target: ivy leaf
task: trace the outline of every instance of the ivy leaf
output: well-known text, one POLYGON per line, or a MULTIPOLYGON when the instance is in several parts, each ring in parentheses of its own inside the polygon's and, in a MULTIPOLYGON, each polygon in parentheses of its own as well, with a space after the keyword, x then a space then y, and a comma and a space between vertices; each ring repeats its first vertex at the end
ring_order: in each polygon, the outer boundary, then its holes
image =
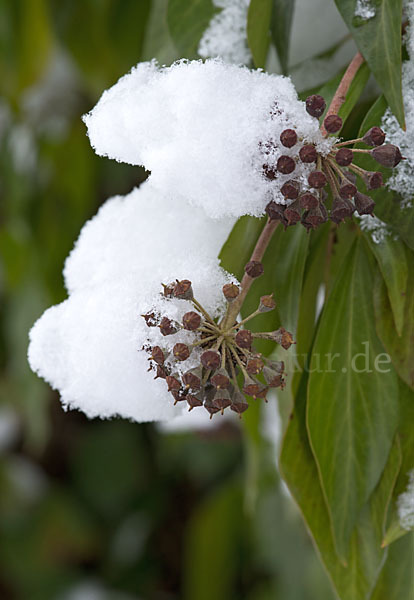
POLYGON ((404 311, 407 299, 406 293, 408 273, 408 263, 404 244, 399 240, 387 235, 381 243, 374 243, 368 232, 366 239, 376 259, 388 291, 388 296, 397 333, 401 337, 404 324, 404 311))
POLYGON ((407 286, 404 291, 406 299, 404 311, 402 332, 401 336, 397 336, 392 312, 385 283, 381 277, 376 277, 374 292, 374 301, 376 322, 378 335, 390 355, 394 366, 401 378, 414 390, 414 274, 411 268, 408 277, 407 286))
POLYGON ((288 72, 289 47, 291 30, 295 5, 295 0, 273 0, 272 14, 271 19, 271 30, 272 40, 275 46, 283 73, 285 76, 288 72))
POLYGON ((404 598, 409 598, 414 588, 414 571, 413 567, 414 561, 414 532, 390 546, 386 562, 380 574, 379 579, 370 600, 400 600, 404 598))
POLYGON ((217 10, 214 6, 212 0, 169 0, 167 14, 167 21, 172 39, 183 56, 187 58, 195 58, 197 55, 197 50, 199 42, 203 34, 217 10))
POLYGON ((337 558, 329 521, 329 517, 316 465, 308 439, 306 424, 306 394, 308 374, 304 372, 295 400, 295 408, 284 437, 280 458, 280 467, 281 473, 300 509, 307 526, 312 535, 321 558, 340 600, 366 600, 376 581, 387 552, 379 547, 384 529, 384 520, 388 507, 392 490, 400 467, 400 451, 398 442, 394 443, 381 478, 368 503, 364 505, 358 517, 351 541, 347 567, 337 558))
POLYGON ((390 544, 400 537, 409 533, 408 530, 401 527, 398 511, 397 498, 406 490, 409 483, 409 475, 414 469, 414 430, 413 426, 414 420, 414 392, 400 380, 400 423, 398 433, 401 444, 402 456, 402 462, 400 471, 393 494, 393 501, 391 507, 389 519, 389 524, 382 545, 386 546, 390 544))
POLYGON ((378 84, 381 88, 392 110, 402 127, 404 127, 404 111, 402 93, 402 85, 401 66, 402 62, 401 41, 402 0, 384 0, 375 3, 375 17, 362 21, 355 17, 355 10, 356 0, 335 0, 336 5, 353 37, 361 53, 364 57, 378 84))
POLYGON ((251 0, 248 11, 247 26, 247 36, 248 44, 252 54, 254 64, 256 68, 264 68, 270 41, 270 31, 272 11, 272 0, 251 0))
POLYGON ((329 510, 337 552, 343 561, 347 561, 350 539, 361 509, 367 501, 378 482, 387 460, 398 423, 398 396, 397 379, 394 371, 387 363, 387 368, 380 362, 383 349, 375 330, 372 301, 372 272, 370 258, 361 239, 357 238, 343 265, 323 311, 313 350, 308 390, 307 421, 311 446, 318 466, 322 486, 329 510))

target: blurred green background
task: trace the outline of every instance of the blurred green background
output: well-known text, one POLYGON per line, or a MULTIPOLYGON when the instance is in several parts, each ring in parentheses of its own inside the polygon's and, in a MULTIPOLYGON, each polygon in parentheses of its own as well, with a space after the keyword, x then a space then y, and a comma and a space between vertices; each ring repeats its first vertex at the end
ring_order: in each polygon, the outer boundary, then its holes
MULTIPOLYGON (((84 223, 108 196, 126 193, 145 178, 145 171, 96 157, 90 146, 80 117, 94 105, 102 92, 139 61, 155 57, 168 64, 179 56, 166 30, 166 0, 16 0, 0 0, 0 148, 0 309, 0 599, 37 600, 210 599, 285 600, 332 599, 328 583, 295 507, 280 483, 276 468, 276 449, 266 432, 244 437, 238 425, 227 421, 200 431, 165 431, 155 425, 139 425, 123 421, 89 421, 80 413, 64 413, 56 394, 29 370, 26 359, 28 329, 47 307, 66 298, 61 274, 63 263, 84 223)), ((273 403, 265 422, 273 421, 273 438, 278 432, 277 414, 273 403)))

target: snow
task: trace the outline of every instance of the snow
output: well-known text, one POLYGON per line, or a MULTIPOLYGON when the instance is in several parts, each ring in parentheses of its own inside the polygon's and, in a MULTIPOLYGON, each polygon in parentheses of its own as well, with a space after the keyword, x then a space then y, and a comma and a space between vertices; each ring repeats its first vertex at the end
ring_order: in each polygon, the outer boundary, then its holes
POLYGON ((198 49, 198 53, 202 58, 215 57, 221 57, 225 62, 237 64, 247 64, 251 62, 252 58, 247 42, 247 16, 250 0, 213 0, 213 4, 222 10, 212 18, 200 41, 198 49))
MULTIPOLYGON (((304 103, 299 101, 291 81, 287 78, 228 64, 218 59, 205 61, 180 61, 169 67, 160 68, 155 62, 141 63, 103 94, 95 108, 84 117, 91 143, 98 154, 136 165, 144 165, 151 173, 150 178, 152 185, 163 193, 173 190, 176 196, 195 206, 202 207, 211 218, 249 214, 259 217, 270 199, 285 203, 279 189, 290 175, 281 175, 271 182, 263 174, 264 161, 272 167, 282 154, 297 156, 298 146, 288 149, 281 147, 279 136, 285 128, 294 128, 302 141, 315 143, 320 153, 327 154, 336 138, 324 139, 320 133, 318 120, 307 115, 304 103), (269 141, 274 145, 267 155, 265 146, 269 141)), ((298 163, 294 176, 306 184, 307 174, 314 167, 298 163)))
POLYGON ((355 8, 354 15, 364 20, 368 20, 372 18, 376 15, 376 9, 371 0, 357 0, 355 8))
POLYGON ((377 217, 376 216, 367 214, 365 215, 357 216, 360 224, 361 230, 370 233, 372 239, 374 243, 379 244, 384 241, 386 236, 390 233, 388 229, 386 224, 377 217))
POLYGON ((414 528, 414 469, 409 474, 409 482, 406 491, 401 494, 397 499, 398 515, 400 522, 401 526, 405 529, 409 530, 414 528))
MULTIPOLYGON (((35 324, 30 333, 29 360, 32 369, 59 391, 64 407, 79 409, 89 416, 106 418, 118 415, 138 421, 162 420, 174 417, 184 409, 174 406, 163 380, 153 380, 154 372, 148 372, 148 355, 143 349, 144 344, 161 345, 169 351, 176 342, 187 340, 191 334, 185 331, 164 338, 157 327, 148 328, 141 315, 152 310, 178 320, 189 308, 189 301, 167 300, 160 295, 161 284, 184 278, 191 279, 196 298, 215 315, 224 309, 221 287, 232 279, 219 267, 217 255, 232 226, 232 220, 218 222, 207 219, 203 212, 167 195, 162 195, 148 182, 124 197, 116 197, 108 200, 93 219, 87 223, 66 263, 64 274, 69 297, 59 305, 49 308, 35 324)), ((193 355, 181 365, 183 369, 195 359, 193 355)))

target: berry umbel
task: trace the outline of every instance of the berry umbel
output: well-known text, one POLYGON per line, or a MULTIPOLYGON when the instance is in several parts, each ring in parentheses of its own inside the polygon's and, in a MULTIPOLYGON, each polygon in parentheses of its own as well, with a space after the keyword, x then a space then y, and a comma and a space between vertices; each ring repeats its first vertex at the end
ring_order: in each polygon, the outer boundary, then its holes
MULTIPOLYGON (((287 350, 294 342, 291 334, 283 328, 270 332, 255 333, 245 327, 246 323, 258 315, 275 309, 276 304, 272 294, 260 297, 258 309, 241 321, 232 322, 230 311, 231 303, 239 294, 239 287, 235 284, 226 284, 223 288, 223 294, 227 302, 227 311, 222 319, 214 319, 194 297, 190 281, 180 281, 164 286, 164 296, 190 301, 194 308, 184 314, 181 323, 175 322, 164 316, 157 316, 152 313, 142 315, 149 327, 159 327, 163 336, 171 335, 178 336, 171 352, 159 346, 146 348, 149 354, 150 370, 155 371, 155 378, 163 378, 175 403, 186 402, 190 411, 197 407, 204 407, 210 414, 210 419, 215 413, 222 412, 228 408, 240 415, 250 406, 246 396, 255 399, 260 398, 265 400, 269 388, 284 388, 284 363, 272 361, 256 351, 254 345, 255 339, 267 339, 275 342, 287 350), (186 369, 183 363, 191 357, 194 359, 191 368, 186 369), (186 331, 186 344, 179 338, 180 331, 186 331), (189 335, 194 337, 190 342, 189 335)), ((260 262, 255 261, 247 264, 245 270, 251 277, 257 277, 264 271, 260 262)))
MULTIPOLYGON (((300 222, 309 231, 330 220, 338 224, 345 219, 351 217, 355 211, 360 215, 372 214, 376 203, 365 193, 380 188, 383 184, 382 172, 376 171, 368 171, 355 164, 355 157, 361 154, 368 154, 382 167, 395 168, 403 158, 398 147, 391 144, 385 144, 385 133, 378 127, 371 127, 363 137, 347 141, 335 141, 325 153, 318 151, 317 144, 300 138, 294 129, 285 129, 280 135, 280 143, 291 151, 285 154, 284 149, 274 165, 263 164, 262 174, 269 180, 274 180, 280 177, 288 176, 279 190, 287 204, 280 204, 274 200, 270 201, 265 209, 270 220, 278 220, 286 227, 300 222), (372 149, 354 147, 355 144, 364 144, 372 149)), ((320 129, 324 138, 340 133, 343 123, 341 117, 335 114, 327 114, 320 129)), ((320 119, 325 111, 326 105, 324 98, 318 95, 311 95, 306 100, 305 105, 307 113, 316 119, 320 119)), ((261 143, 261 148, 267 148, 268 153, 272 143, 261 143)))

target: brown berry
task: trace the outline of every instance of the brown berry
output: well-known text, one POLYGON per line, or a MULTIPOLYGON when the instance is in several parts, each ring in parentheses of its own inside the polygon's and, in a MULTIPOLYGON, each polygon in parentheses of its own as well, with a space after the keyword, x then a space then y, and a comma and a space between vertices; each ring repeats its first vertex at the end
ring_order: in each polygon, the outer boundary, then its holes
POLYGON ((315 196, 309 192, 305 192, 307 193, 302 194, 300 198, 300 204, 303 209, 308 210, 309 210, 318 206, 319 202, 316 196, 315 196))
POLYGON ((275 370, 270 367, 265 366, 263 370, 263 375, 266 382, 269 387, 273 387, 275 388, 280 387, 283 383, 283 371, 282 373, 275 370))
POLYGON ((309 144, 303 145, 299 152, 299 156, 302 162, 308 164, 316 162, 317 158, 317 153, 316 149, 313 145, 309 144))
POLYGON ((403 158, 399 149, 397 146, 391 144, 388 144, 377 147, 370 151, 371 156, 380 164, 385 167, 392 168, 398 165, 403 158))
POLYGON ((348 181, 349 182, 345 182, 340 186, 339 193, 340 197, 343 198, 353 198, 357 191, 357 187, 352 183, 348 181))
POLYGON ((235 336, 235 341, 237 345, 241 348, 249 349, 251 348, 252 340, 252 334, 249 330, 244 329, 240 330, 239 330, 235 336))
POLYGON ((190 312, 185 313, 182 320, 183 326, 186 330, 194 331, 195 330, 200 326, 201 322, 201 317, 197 312, 193 311, 188 311, 190 312))
POLYGON ((264 363, 262 359, 258 357, 255 357, 248 360, 246 366, 246 370, 249 375, 256 375, 260 373, 262 371, 264 367, 264 363))
POLYGON ((265 209, 266 214, 268 215, 269 219, 274 220, 278 220, 284 223, 285 219, 284 213, 285 207, 285 206, 278 204, 274 201, 270 201, 267 205, 265 209))
POLYGON ((368 214, 372 214, 375 206, 375 202, 370 197, 359 192, 357 192, 354 199, 355 205, 357 210, 360 215, 368 214))
POLYGON ((295 169, 296 168, 296 164, 295 160, 291 157, 289 156, 283 155, 281 156, 280 156, 277 162, 277 171, 283 174, 288 174, 292 173, 295 169))
POLYGON ((264 164, 262 167, 262 171, 266 178, 270 180, 275 180, 278 175, 278 173, 276 167, 271 167, 270 165, 264 164))
POLYGON ((193 293, 191 285, 191 281, 187 280, 178 281, 174 286, 174 295, 176 298, 190 300, 193 298, 193 293))
POLYGON ((337 151, 337 152, 335 156, 335 159, 338 165, 343 166, 347 166, 352 163, 353 159, 353 153, 351 149, 347 148, 342 148, 337 151))
POLYGON ((385 140, 385 135, 384 131, 380 128, 376 126, 374 126, 366 132, 366 133, 363 137, 363 142, 370 146, 379 146, 383 144, 385 140))
POLYGON ((273 294, 269 294, 271 295, 267 295, 260 297, 259 307, 258 308, 259 312, 263 313, 271 311, 275 309, 276 305, 276 303, 273 297, 273 294))
POLYGON ((318 189, 322 188, 327 184, 327 180, 326 175, 321 171, 317 171, 317 170, 310 173, 308 179, 309 186, 313 188, 318 189))
POLYGON ((379 189, 383 184, 383 180, 382 173, 380 172, 367 172, 363 175, 363 179, 368 190, 379 189))
POLYGON ((258 261, 249 261, 246 265, 245 267, 245 271, 248 276, 252 278, 256 278, 262 275, 264 271, 264 269, 262 263, 258 261))
POLYGON ((210 380, 214 387, 218 389, 226 389, 228 388, 230 384, 230 380, 227 371, 224 369, 218 369, 215 374, 210 380))
POLYGON ((202 381, 201 376, 201 367, 197 367, 188 371, 182 376, 182 380, 185 386, 190 389, 195 390, 200 390, 202 381))
POLYGON ((319 95, 312 95, 306 98, 306 110, 312 117, 320 118, 325 110, 326 106, 326 103, 323 97, 319 95))
POLYGON ((161 321, 159 326, 161 334, 165 336, 174 334, 178 331, 176 327, 172 321, 166 317, 162 317, 161 321))
POLYGON ((188 346, 186 344, 182 343, 176 343, 174 346, 173 350, 173 354, 176 359, 180 361, 184 361, 187 360, 190 355, 190 350, 188 346))
POLYGON ((152 313, 149 313, 141 315, 144 319, 148 327, 154 327, 158 325, 158 320, 155 314, 156 313, 150 312, 152 313))
POLYGON ((354 207, 351 201, 347 198, 341 198, 338 196, 334 198, 330 214, 330 219, 334 222, 338 224, 346 218, 351 217, 354 211, 354 207))
POLYGON ((179 380, 175 377, 170 375, 166 377, 166 381, 168 388, 168 392, 175 391, 179 391, 181 388, 181 384, 179 380))
POLYGON ((298 199, 294 201, 286 208, 285 213, 288 223, 288 225, 293 225, 300 221, 301 215, 301 207, 300 202, 298 199))
POLYGON ((324 205, 318 204, 317 206, 309 210, 307 217, 307 222, 311 224, 315 228, 326 222, 327 218, 327 214, 323 212, 322 207, 324 205))
POLYGON ((203 404, 202 400, 201 400, 200 396, 192 394, 187 394, 185 398, 189 406, 189 411, 196 407, 202 406, 203 404))
POLYGON ((207 369, 211 369, 214 370, 218 369, 221 363, 221 356, 218 351, 211 350, 207 350, 201 354, 200 360, 202 365, 207 369))
POLYGON ((151 356, 150 358, 155 361, 158 365, 163 365, 165 361, 165 357, 164 353, 160 347, 158 346, 154 346, 151 351, 151 356))
POLYGON ((285 182, 281 188, 280 190, 282 194, 285 198, 293 200, 297 198, 299 194, 300 190, 300 184, 296 181, 292 180, 288 180, 290 181, 285 182))
POLYGON ((285 147, 290 148, 294 146, 297 142, 298 138, 297 137, 296 131, 292 129, 287 129, 281 132, 280 138, 281 144, 285 147))
POLYGON ((228 283, 230 284, 225 284, 222 289, 223 293, 223 294, 228 302, 231 302, 235 300, 238 296, 240 292, 239 288, 236 284, 232 283, 228 283))
POLYGON ((292 344, 294 343, 293 339, 292 334, 282 327, 274 332, 273 333, 273 339, 285 349, 289 349, 292 344))
POLYGON ((333 114, 328 116, 324 119, 324 120, 323 124, 327 132, 333 134, 339 132, 342 127, 343 123, 342 118, 337 115, 333 114))

